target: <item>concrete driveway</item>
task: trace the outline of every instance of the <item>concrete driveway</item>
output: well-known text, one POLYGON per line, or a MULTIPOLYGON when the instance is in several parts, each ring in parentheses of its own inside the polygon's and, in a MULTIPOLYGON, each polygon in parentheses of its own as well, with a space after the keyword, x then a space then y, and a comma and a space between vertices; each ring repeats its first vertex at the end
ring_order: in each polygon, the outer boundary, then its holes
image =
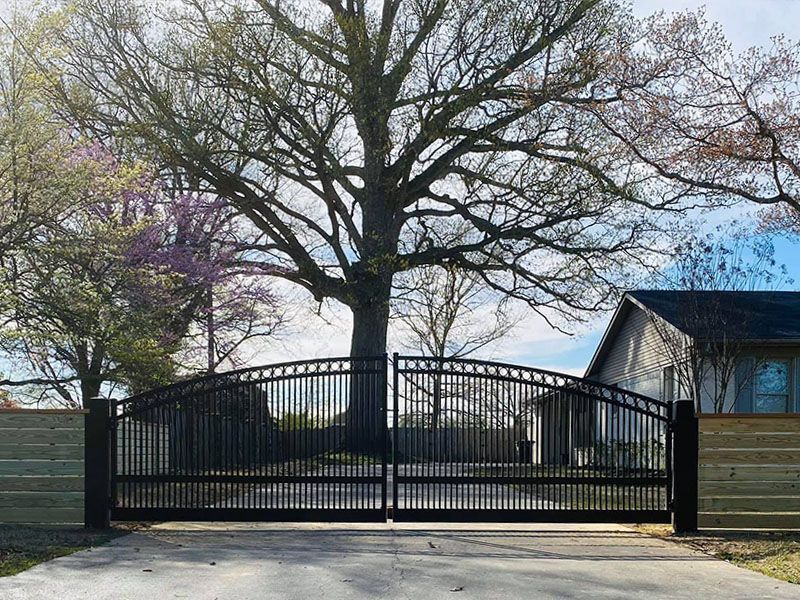
POLYGON ((453 525, 207 524, 163 524, 150 530, 116 539, 109 545, 47 562, 19 575, 0 580, 0 597, 4 600, 140 599, 151 600, 186 598, 191 600, 350 598, 464 599, 469 598, 726 598, 800 598, 800 586, 783 583, 666 542, 638 534, 618 525, 453 525))

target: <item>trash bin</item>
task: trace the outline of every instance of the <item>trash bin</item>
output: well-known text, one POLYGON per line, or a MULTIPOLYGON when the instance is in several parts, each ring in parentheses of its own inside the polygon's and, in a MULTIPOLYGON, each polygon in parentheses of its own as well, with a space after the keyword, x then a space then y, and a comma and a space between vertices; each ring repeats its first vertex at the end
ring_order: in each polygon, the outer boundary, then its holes
POLYGON ((519 462, 532 462, 533 458, 533 447, 535 442, 530 440, 521 440, 516 442, 516 446, 518 458, 519 462))

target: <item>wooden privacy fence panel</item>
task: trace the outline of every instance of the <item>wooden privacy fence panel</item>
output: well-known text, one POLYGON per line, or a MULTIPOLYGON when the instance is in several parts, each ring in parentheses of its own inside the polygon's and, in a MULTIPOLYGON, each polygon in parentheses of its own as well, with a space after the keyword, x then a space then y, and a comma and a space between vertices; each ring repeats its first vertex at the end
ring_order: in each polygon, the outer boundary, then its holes
POLYGON ((0 523, 84 523, 84 425, 85 415, 83 411, 10 410, 0 410, 0 523))
POLYGON ((800 415, 702 415, 699 421, 699 461, 698 526, 714 528, 752 528, 793 529, 800 528, 800 415))

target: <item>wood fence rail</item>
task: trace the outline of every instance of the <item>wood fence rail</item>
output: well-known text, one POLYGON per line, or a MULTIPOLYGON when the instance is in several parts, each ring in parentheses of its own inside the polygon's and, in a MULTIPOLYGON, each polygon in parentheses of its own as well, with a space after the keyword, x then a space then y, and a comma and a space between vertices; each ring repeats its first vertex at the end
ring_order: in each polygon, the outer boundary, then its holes
POLYGON ((701 415, 699 422, 699 467, 698 526, 707 528, 800 529, 800 415, 738 415, 701 415))
POLYGON ((84 429, 85 411, 1 409, 0 414, 0 522, 13 523, 84 523, 84 429))

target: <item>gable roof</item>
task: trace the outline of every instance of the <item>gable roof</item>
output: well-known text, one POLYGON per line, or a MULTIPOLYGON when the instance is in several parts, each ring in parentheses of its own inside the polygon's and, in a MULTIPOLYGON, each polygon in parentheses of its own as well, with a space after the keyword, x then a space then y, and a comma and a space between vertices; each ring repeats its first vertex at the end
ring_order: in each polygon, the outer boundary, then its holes
POLYGON ((737 339, 748 340, 800 340, 800 292, 755 291, 751 292, 707 291, 669 291, 641 290, 627 293, 629 296, 689 336, 698 336, 701 332, 693 331, 692 320, 683 317, 688 304, 692 303, 700 311, 714 311, 715 319, 729 327, 728 335, 735 334, 737 339))
POLYGON ((729 324, 728 334, 735 334, 737 339, 753 341, 778 342, 800 341, 800 292, 757 291, 747 292, 713 291, 635 290, 624 295, 591 360, 586 372, 586 378, 596 372, 613 344, 618 332, 631 310, 636 308, 649 310, 693 338, 700 332, 692 330, 691 320, 683 317, 687 305, 690 301, 700 308, 707 305, 721 322, 729 324))

